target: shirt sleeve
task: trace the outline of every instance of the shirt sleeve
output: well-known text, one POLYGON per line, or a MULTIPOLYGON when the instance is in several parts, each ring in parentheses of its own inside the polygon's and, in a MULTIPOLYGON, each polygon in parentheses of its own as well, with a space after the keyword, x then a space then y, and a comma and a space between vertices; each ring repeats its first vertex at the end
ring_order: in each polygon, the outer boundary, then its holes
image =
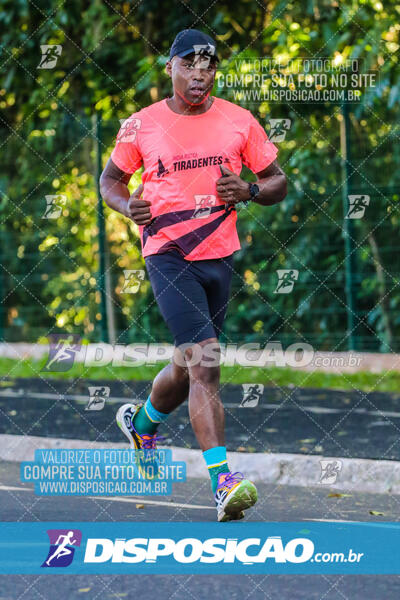
POLYGON ((264 129, 255 118, 251 114, 248 138, 246 144, 242 152, 242 159, 244 164, 254 173, 260 172, 271 164, 276 158, 278 151, 277 147, 270 141, 264 129))
POLYGON ((142 166, 143 160, 138 145, 138 132, 140 131, 141 123, 141 119, 135 115, 133 115, 125 120, 121 126, 116 139, 116 144, 111 154, 111 158, 115 165, 123 171, 127 173, 132 174, 138 170, 142 166))

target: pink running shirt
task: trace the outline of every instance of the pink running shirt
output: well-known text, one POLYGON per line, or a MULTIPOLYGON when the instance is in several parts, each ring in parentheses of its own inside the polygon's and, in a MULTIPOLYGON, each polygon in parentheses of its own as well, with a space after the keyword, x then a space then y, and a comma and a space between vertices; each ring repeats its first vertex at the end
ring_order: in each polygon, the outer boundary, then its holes
POLYGON ((209 110, 199 115, 180 115, 170 109, 165 99, 141 110, 125 120, 119 131, 111 159, 122 171, 132 174, 143 165, 142 181, 144 188, 142 197, 151 202, 152 223, 139 227, 143 257, 165 252, 172 248, 177 248, 186 260, 200 260, 226 257, 241 248, 236 228, 237 214, 233 206, 228 207, 218 198, 215 182, 221 177, 220 164, 239 175, 243 164, 255 173, 260 172, 275 160, 278 150, 269 140, 263 128, 248 110, 214 96, 209 110))

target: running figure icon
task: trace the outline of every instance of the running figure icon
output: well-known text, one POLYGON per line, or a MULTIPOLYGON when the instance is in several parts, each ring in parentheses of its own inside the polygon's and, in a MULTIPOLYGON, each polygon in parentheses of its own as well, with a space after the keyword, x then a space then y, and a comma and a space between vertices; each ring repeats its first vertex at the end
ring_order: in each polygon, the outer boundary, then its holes
POLYGON ((50 563, 54 558, 58 557, 60 558, 67 555, 72 554, 72 551, 66 546, 76 544, 77 540, 72 539, 74 534, 73 531, 69 531, 68 534, 59 536, 56 542, 58 546, 56 550, 45 563, 50 567, 50 563), (64 541, 60 542, 61 538, 64 541))

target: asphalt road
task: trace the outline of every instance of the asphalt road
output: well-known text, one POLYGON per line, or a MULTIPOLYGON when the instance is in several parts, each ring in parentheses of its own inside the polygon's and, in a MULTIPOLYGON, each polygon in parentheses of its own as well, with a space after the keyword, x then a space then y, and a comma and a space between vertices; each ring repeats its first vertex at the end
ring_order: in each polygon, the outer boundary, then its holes
MULTIPOLYGON (((115 500, 95 498, 58 496, 58 497, 35 496, 32 485, 20 482, 20 463, 0 462, 0 521, 55 521, 59 520, 80 521, 134 520, 141 521, 215 521, 216 513, 208 479, 189 479, 185 482, 173 484, 173 496, 129 497, 119 498, 115 500), (181 508, 180 504, 189 504, 190 508, 181 508), (135 504, 143 504, 138 509, 135 504)), ((355 492, 339 495, 336 489, 323 486, 310 488, 306 487, 267 485, 257 483, 260 500, 254 508, 248 511, 246 519, 250 521, 302 521, 311 519, 365 521, 400 521, 400 496, 389 494, 376 494, 355 492), (370 510, 382 513, 379 517, 370 514, 370 510), (335 496, 329 496, 332 492, 335 496)))
MULTIPOLYGON (((229 450, 284 452, 392 459, 400 459, 398 395, 327 390, 265 388, 257 408, 240 408, 242 387, 226 385, 222 390, 222 398, 226 407, 227 445, 229 450)), ((232 575, 208 576, 124 575, 80 576, 74 575, 18 576, 0 576, 0 600, 46 600, 130 598, 152 595, 163 600, 261 599, 298 600, 391 600, 399 596, 400 580, 398 576, 354 575, 289 575, 232 575)), ((114 417, 118 404, 127 400, 145 400, 151 382, 48 381, 32 380, 3 381, 0 393, 0 432, 115 442, 125 441, 115 425, 114 417), (101 411, 85 411, 89 385, 109 385, 112 397, 101 411)), ((185 483, 175 484, 172 496, 167 498, 119 498, 114 500, 101 498, 37 497, 29 485, 20 483, 18 463, 1 463, 0 468, 0 521, 189 521, 215 521, 215 509, 207 480, 189 480, 185 483)), ((328 495, 336 490, 267 485, 258 485, 261 501, 245 515, 248 521, 307 521, 312 520, 399 521, 400 496, 359 493, 337 497, 328 495)), ((183 405, 168 421, 162 432, 170 445, 197 447, 187 415, 187 406, 183 405)))
MULTIPOLYGON (((222 386, 221 395, 225 407, 227 448, 231 451, 318 454, 329 456, 371 458, 400 461, 400 394, 293 388, 265 388, 257 407, 239 407, 244 394, 241 385, 228 385, 222 386)), ((151 382, 91 381, 87 380, 63 381, 33 379, 3 380, 0 392, 0 433, 20 434, 114 442, 126 441, 115 424, 115 413, 120 402, 145 400, 151 387, 151 382), (85 411, 89 396, 87 387, 91 385, 110 387, 110 397, 101 411, 85 411)), ((187 403, 183 403, 160 429, 160 433, 166 436, 166 445, 194 448, 198 447, 188 417, 187 403)))
MULTIPOLYGON (((84 576, 44 575, 0 576, 0 600, 54 600, 133 598, 151 595, 162 600, 177 600, 183 598, 194 600, 230 599, 251 600, 271 599, 288 600, 391 600, 398 597, 400 590, 400 577, 389 575, 328 575, 265 575, 221 575, 217 576, 181 575, 114 575, 84 576)), ((2 462, 0 466, 0 520, 5 521, 167 521, 215 521, 215 514, 208 480, 190 480, 181 484, 175 484, 172 498, 120 498, 113 500, 100 498, 40 497, 34 495, 32 487, 19 481, 19 464, 2 462), (156 504, 146 504, 150 500, 156 504)), ((335 490, 267 485, 258 485, 260 502, 247 513, 246 519, 250 521, 307 521, 311 520, 346 521, 399 521, 400 496, 359 493, 337 497, 328 496, 335 490), (370 511, 383 513, 379 516, 372 515, 370 511)))
POLYGON ((151 597, 160 600, 343 600, 394 600, 399 597, 400 583, 399 577, 366 575, 362 576, 308 575, 220 575, 212 577, 205 575, 125 575, 79 576, 48 575, 44 576, 26 575, 22 576, 0 576, 1 600, 101 600, 130 599, 151 597))

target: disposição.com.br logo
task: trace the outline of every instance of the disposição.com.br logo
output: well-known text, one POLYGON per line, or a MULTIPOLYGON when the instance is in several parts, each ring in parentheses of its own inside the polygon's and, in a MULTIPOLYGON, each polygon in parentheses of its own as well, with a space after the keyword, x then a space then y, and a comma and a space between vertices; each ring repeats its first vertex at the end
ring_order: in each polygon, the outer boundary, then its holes
POLYGON ((50 543, 50 547, 47 556, 41 567, 67 567, 72 563, 74 556, 75 548, 80 546, 82 538, 82 531, 75 529, 51 529, 47 531, 50 543))

